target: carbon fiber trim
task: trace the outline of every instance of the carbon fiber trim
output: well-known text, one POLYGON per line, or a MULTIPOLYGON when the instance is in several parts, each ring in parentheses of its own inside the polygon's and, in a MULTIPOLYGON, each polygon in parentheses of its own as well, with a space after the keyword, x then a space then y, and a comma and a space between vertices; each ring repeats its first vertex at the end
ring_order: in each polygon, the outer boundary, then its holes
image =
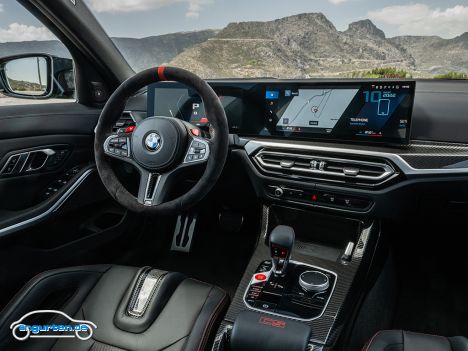
POLYGON ((158 290, 162 283, 167 273, 168 272, 155 269, 148 268, 140 274, 136 283, 130 300, 127 309, 127 314, 134 318, 141 318, 145 313, 152 298, 156 295, 158 290))
MULTIPOLYGON (((322 316, 314 320, 303 322, 312 327, 312 337, 311 342, 322 344, 330 344, 333 340, 330 335, 336 336, 341 327, 337 321, 339 315, 357 272, 361 264, 373 226, 372 224, 362 229, 360 236, 351 260, 348 264, 343 264, 340 259, 333 261, 307 254, 307 244, 303 242, 299 243, 301 249, 295 246, 292 252, 292 259, 297 262, 301 262, 305 264, 316 266, 336 273, 337 279, 334 291, 326 308, 322 316)), ((248 265, 223 322, 218 330, 215 346, 218 347, 226 326, 233 323, 240 312, 248 309, 243 300, 244 293, 248 286, 252 276, 261 262, 270 258, 270 254, 269 249, 264 240, 260 240, 252 257, 248 265)), ((263 208, 262 231, 268 222, 269 212, 266 206, 263 208)), ((265 233, 261 232, 261 239, 265 233)), ((214 347, 213 350, 219 350, 214 347)))

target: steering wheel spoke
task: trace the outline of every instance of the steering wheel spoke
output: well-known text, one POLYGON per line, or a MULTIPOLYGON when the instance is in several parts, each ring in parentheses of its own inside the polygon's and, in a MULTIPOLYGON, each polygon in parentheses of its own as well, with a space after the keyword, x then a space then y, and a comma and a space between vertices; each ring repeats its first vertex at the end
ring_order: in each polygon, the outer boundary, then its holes
POLYGON ((168 193, 168 189, 170 181, 171 173, 153 173, 143 169, 140 169, 140 182, 138 196, 138 202, 143 205, 148 206, 153 206, 158 205, 164 202, 168 193))
POLYGON ((209 140, 207 140, 201 137, 191 137, 188 145, 189 145, 185 154, 183 162, 183 165, 190 165, 202 163, 207 161, 209 157, 210 153, 210 149, 211 149, 209 140))

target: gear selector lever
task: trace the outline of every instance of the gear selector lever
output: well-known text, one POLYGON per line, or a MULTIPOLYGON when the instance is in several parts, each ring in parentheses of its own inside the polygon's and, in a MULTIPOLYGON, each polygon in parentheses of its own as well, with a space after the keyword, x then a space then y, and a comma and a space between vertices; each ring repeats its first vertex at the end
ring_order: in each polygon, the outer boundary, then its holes
POLYGON ((294 229, 288 226, 279 225, 272 230, 269 240, 270 252, 272 260, 273 272, 275 276, 284 276, 286 272, 287 267, 295 239, 295 234, 294 229))

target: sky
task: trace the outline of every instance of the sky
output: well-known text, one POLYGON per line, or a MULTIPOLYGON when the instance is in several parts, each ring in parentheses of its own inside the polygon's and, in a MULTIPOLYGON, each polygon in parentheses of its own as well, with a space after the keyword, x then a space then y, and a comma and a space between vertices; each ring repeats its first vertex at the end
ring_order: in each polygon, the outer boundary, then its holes
MULTIPOLYGON (((452 38, 468 31, 468 0, 418 0, 412 1, 398 0, 223 0, 75 0, 87 2, 109 35, 116 37, 133 37, 137 38, 181 31, 190 31, 210 28, 219 29, 231 22, 272 20, 286 16, 307 12, 323 12, 338 30, 345 30, 351 22, 369 18, 390 37, 401 35, 436 35, 446 38, 452 38)), ((0 0, 0 42, 53 39, 52 34, 19 4, 14 0, 0 0)))

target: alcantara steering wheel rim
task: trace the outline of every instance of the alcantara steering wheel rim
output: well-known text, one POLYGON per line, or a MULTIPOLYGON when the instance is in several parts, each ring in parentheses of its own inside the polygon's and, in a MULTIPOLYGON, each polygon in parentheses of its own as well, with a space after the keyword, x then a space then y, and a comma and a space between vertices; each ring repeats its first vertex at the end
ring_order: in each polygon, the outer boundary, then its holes
POLYGON ((160 66, 142 71, 129 78, 120 85, 111 96, 102 110, 95 132, 94 150, 97 169, 104 185, 114 199, 123 206, 134 212, 154 214, 173 214, 186 210, 199 202, 212 188, 221 174, 227 157, 229 133, 225 112, 217 95, 205 81, 196 75, 180 68, 160 66), (131 135, 112 133, 112 127, 121 116, 127 101, 134 93, 149 85, 161 81, 175 81, 183 84, 196 91, 204 102, 206 114, 211 126, 211 137, 207 139, 200 137, 188 123, 175 118, 153 116, 140 121, 131 135), (196 184, 187 193, 168 201, 164 200, 171 178, 182 169, 205 163, 207 168, 196 184), (120 183, 109 162, 109 156, 134 165, 140 171, 140 183, 138 197, 134 196, 120 183))

